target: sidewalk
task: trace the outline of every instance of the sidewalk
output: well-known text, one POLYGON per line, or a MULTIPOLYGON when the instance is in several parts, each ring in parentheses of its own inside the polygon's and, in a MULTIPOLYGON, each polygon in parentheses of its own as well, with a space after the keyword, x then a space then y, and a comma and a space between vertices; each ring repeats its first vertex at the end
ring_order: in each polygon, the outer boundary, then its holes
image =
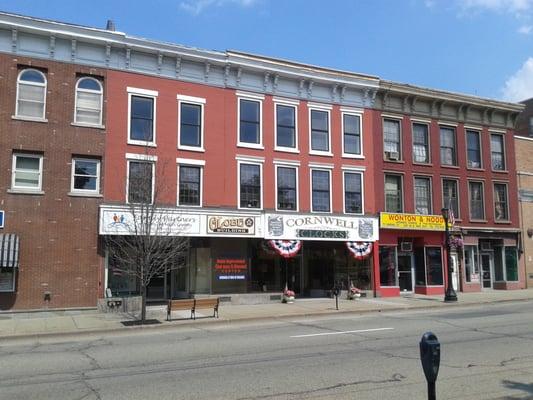
POLYGON ((7 338, 105 332, 136 329, 145 329, 155 327, 175 327, 199 324, 296 317, 327 314, 356 313, 448 307, 459 307, 500 302, 533 300, 533 289, 508 291, 490 291, 478 293, 458 293, 458 303, 443 303, 443 296, 433 296, 413 295, 390 298, 362 298, 352 301, 339 298, 339 311, 335 309, 335 299, 297 299, 293 304, 283 304, 279 302, 255 305, 232 305, 221 303, 219 319, 205 318, 197 311, 197 321, 189 320, 190 312, 174 312, 172 322, 166 322, 166 308, 162 306, 148 307, 147 318, 156 319, 160 322, 155 325, 140 326, 125 326, 123 322, 132 320, 131 316, 119 313, 101 313, 95 310, 42 311, 27 313, 0 312, 0 338, 7 338))

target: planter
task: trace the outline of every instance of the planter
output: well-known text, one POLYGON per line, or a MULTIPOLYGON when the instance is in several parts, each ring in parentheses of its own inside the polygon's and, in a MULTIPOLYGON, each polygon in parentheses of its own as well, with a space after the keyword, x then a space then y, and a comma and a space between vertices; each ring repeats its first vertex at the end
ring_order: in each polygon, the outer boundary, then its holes
POLYGON ((283 295, 282 298, 282 303, 293 303, 295 299, 294 296, 289 296, 283 295))
POLYGON ((358 298, 362 296, 361 295, 360 293, 354 293, 348 292, 347 298, 350 300, 353 300, 358 298))

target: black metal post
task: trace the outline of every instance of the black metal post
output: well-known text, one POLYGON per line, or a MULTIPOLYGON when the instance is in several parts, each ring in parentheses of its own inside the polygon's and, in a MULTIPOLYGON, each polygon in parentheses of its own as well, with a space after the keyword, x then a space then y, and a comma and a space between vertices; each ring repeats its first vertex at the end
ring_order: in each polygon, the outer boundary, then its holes
POLYGON ((444 219, 445 225, 445 245, 446 249, 447 271, 447 287, 444 300, 446 302, 453 302, 457 301, 457 295, 453 287, 452 280, 452 266, 450 250, 450 237, 448 225, 449 215, 449 209, 444 207, 441 211, 444 219))
POLYGON ((338 292, 335 293, 336 303, 336 310, 339 310, 338 296, 338 292))
POLYGON ((436 386, 435 382, 429 382, 427 383, 428 391, 428 400, 436 400, 436 386))

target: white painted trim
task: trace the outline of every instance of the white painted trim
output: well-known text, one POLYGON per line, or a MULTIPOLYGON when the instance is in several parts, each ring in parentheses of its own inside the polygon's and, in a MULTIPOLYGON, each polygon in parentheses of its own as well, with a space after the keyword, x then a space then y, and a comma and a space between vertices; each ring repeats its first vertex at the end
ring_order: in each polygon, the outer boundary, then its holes
POLYGON ((409 118, 412 123, 418 123, 430 125, 431 124, 431 120, 429 119, 420 118, 416 117, 411 117, 409 118))
POLYGON ((156 166, 155 161, 150 160, 134 159, 127 159, 127 165, 126 188, 125 193, 126 191, 126 196, 125 203, 128 204, 138 204, 136 203, 130 203, 129 200, 129 183, 130 167, 130 163, 133 162, 144 162, 152 164, 152 175, 151 202, 150 204, 153 204, 154 201, 155 181, 156 174, 155 176, 155 168, 156 166))
POLYGON ((507 147, 505 139, 505 135, 506 134, 495 131, 489 131, 489 148, 490 152, 489 154, 491 171, 495 172, 499 172, 499 173, 508 171, 508 166, 507 147), (494 169, 492 163, 492 135, 497 135, 501 137, 502 139, 502 143, 503 163, 503 169, 494 169))
POLYGON ((488 129, 489 133, 493 133, 502 134, 504 135, 508 133, 506 132, 508 131, 500 129, 496 128, 491 128, 489 127, 488 129))
POLYGON ((331 109, 312 107, 314 108, 308 108, 308 121, 309 137, 308 135, 309 141, 309 154, 314 155, 329 156, 333 156, 331 146, 331 109), (326 151, 320 150, 316 150, 312 149, 312 111, 326 112, 328 120, 328 150, 326 151))
POLYGON ((464 130, 473 130, 477 131, 481 133, 483 130, 484 129, 480 126, 470 125, 464 125, 464 130))
POLYGON ((442 121, 438 120, 437 123, 440 126, 445 126, 452 127, 456 129, 457 129, 458 125, 458 123, 442 121))
POLYGON ((311 213, 332 213, 332 176, 332 170, 328 168, 320 167, 310 167, 309 179, 310 179, 310 207, 311 213), (313 208, 313 170, 328 172, 329 176, 329 211, 314 211, 313 208))
POLYGON ((349 158, 359 158, 364 157, 363 142, 363 114, 358 112, 352 111, 347 111, 347 109, 341 109, 341 139, 342 153, 342 157, 349 158), (345 141, 344 118, 346 115, 359 117, 359 138, 360 142, 359 144, 360 150, 360 154, 345 153, 345 141))
POLYGON ((528 141, 533 141, 533 138, 529 137, 525 137, 516 135, 514 135, 515 140, 516 139, 528 141))
POLYGON ((278 104, 289 105, 297 107, 300 105, 300 100, 295 99, 291 99, 278 97, 273 97, 272 100, 273 102, 278 104))
POLYGON ((469 219, 471 221, 485 220, 487 216, 486 211, 486 206, 485 185, 485 180, 477 179, 473 179, 467 178, 468 197, 469 219), (483 217, 481 218, 472 218, 471 199, 470 183, 481 183, 482 187, 482 192, 483 212, 483 217))
POLYGON ((255 163, 264 163, 265 161, 265 157, 256 156, 242 155, 237 154, 235 157, 235 160, 246 162, 255 163))
POLYGON ((352 215, 364 215, 364 208, 365 210, 364 203, 365 198, 364 193, 364 175, 362 171, 354 170, 347 170, 343 169, 342 176, 342 184, 343 206, 343 211, 345 214, 352 215), (345 181, 346 173, 354 174, 358 174, 360 176, 361 184, 361 213, 350 213, 346 211, 346 196, 345 181))
POLYGON ((433 202, 434 198, 433 193, 433 188, 432 175, 414 174, 412 178, 413 192, 413 198, 414 214, 421 215, 427 215, 425 214, 418 214, 416 211, 416 179, 424 179, 429 181, 428 193, 429 197, 428 201, 429 205, 428 215, 434 214, 434 206, 433 202))
POLYGON ((275 146, 274 150, 279 151, 299 153, 298 142, 298 106, 292 103, 280 102, 274 102, 274 138, 275 146), (295 142, 295 148, 291 147, 279 146, 277 142, 278 131, 277 116, 277 109, 278 105, 292 108, 294 112, 294 116, 295 126, 294 130, 295 142))
POLYGON ((176 163, 179 164, 195 165, 200 166, 205 166, 206 162, 205 160, 201 160, 184 158, 176 158, 176 163))
POLYGON ((431 139, 431 135, 430 122, 419 120, 415 120, 411 119, 411 131, 412 153, 412 163, 419 164, 427 165, 432 163, 431 150, 432 152, 431 139), (428 158, 427 156, 428 161, 426 162, 415 161, 414 142, 415 137, 414 132, 414 124, 421 125, 425 125, 427 128, 427 152, 428 158))
POLYGON ((158 97, 158 91, 146 89, 131 87, 128 86, 126 90, 127 90, 127 93, 141 95, 141 96, 152 97, 158 97))
POLYGON ((493 203, 492 205, 494 222, 496 223, 500 223, 511 222, 510 206, 509 197, 509 182, 507 181, 497 181, 497 180, 492 182, 492 195, 493 203), (503 220, 496 219, 495 198, 495 186, 496 184, 503 185, 505 186, 506 196, 506 207, 507 219, 503 220))
POLYGON ((400 120, 403 120, 404 117, 401 115, 396 114, 392 114, 382 113, 381 115, 382 119, 385 118, 400 120))
POLYGON ((309 168, 328 169, 333 169, 335 165, 333 164, 327 163, 313 162, 309 162, 308 164, 309 168))
POLYGON ((365 109, 361 108, 342 107, 341 106, 340 111, 341 113, 354 114, 364 114, 364 110, 365 109))
POLYGON ((83 157, 73 157, 71 164, 71 185, 70 194, 80 194, 84 195, 85 194, 89 195, 100 194, 101 167, 101 163, 100 159, 91 158, 83 157), (96 190, 76 189, 74 186, 75 169, 75 165, 76 161, 83 161, 96 163, 96 190))
POLYGON ((206 99, 204 98, 197 97, 185 95, 182 95, 178 94, 177 96, 177 100, 182 100, 183 102, 198 103, 202 104, 206 104, 206 99))
POLYGON ((237 208, 245 210, 263 210, 263 194, 264 190, 263 177, 263 163, 255 161, 248 160, 236 157, 237 163, 237 208), (255 165, 259 166, 260 180, 260 207, 256 208, 241 207, 240 197, 241 193, 240 192, 241 186, 240 173, 240 169, 242 164, 255 165))
POLYGON ((298 212, 299 210, 299 165, 296 165, 288 163, 275 163, 275 207, 276 211, 283 212, 298 212), (296 210, 280 210, 278 207, 278 167, 286 168, 290 168, 295 170, 295 182, 296 188, 295 186, 296 198, 296 210))
POLYGON ((341 168, 344 171, 351 171, 362 172, 366 171, 366 167, 364 166, 345 165, 342 165, 341 168))
POLYGON ((295 166, 300 166, 301 164, 302 163, 298 160, 279 159, 274 159, 273 162, 273 164, 277 164, 295 166))
POLYGON ((128 160, 133 160, 146 161, 155 162, 158 160, 158 156, 156 155, 141 154, 135 153, 126 153, 124 157, 128 160))
POLYGON ((483 153, 482 136, 481 131, 471 128, 466 129, 465 127, 464 131, 465 139, 465 153, 466 165, 467 169, 474 170, 482 170, 484 167, 483 157, 483 153), (478 167, 473 167, 469 166, 468 151, 468 132, 477 133, 478 137, 478 142, 480 158, 480 166, 478 167))
POLYGON ((74 113, 73 124, 79 124, 83 126, 94 127, 102 127, 103 109, 103 87, 100 81, 92 77, 88 76, 82 76, 77 80, 75 88, 75 96, 74 113), (82 92, 90 94, 99 95, 100 104, 99 115, 99 122, 94 124, 90 123, 77 121, 78 95, 81 91, 82 92), (100 89, 99 91, 92 90, 88 89, 79 89, 79 83, 83 80, 90 80, 95 82, 99 85, 100 89))
POLYGON ((236 91, 235 93, 237 97, 242 98, 247 98, 255 100, 263 100, 265 99, 265 95, 257 93, 241 91, 236 91))
MULTIPOLYGON (((256 97, 238 95, 237 102, 237 147, 243 147, 259 149, 264 149, 263 144, 263 99, 256 97), (249 143, 240 141, 240 118, 241 100, 253 101, 259 103, 259 143, 249 143)), ((236 93, 242 93, 241 91, 236 93)))
POLYGON ((191 207, 195 208, 203 206, 203 185, 204 179, 203 177, 204 173, 204 169, 205 161, 204 164, 195 163, 201 160, 180 159, 176 159, 182 161, 177 164, 177 189, 176 206, 191 207), (189 205, 191 204, 182 205, 179 203, 180 193, 180 167, 184 166, 195 167, 200 168, 199 185, 199 205, 189 205))
POLYGON ((12 155, 12 162, 11 185, 11 190, 19 192, 23 191, 29 193, 38 192, 42 192, 43 168, 43 156, 42 154, 14 152, 12 155), (39 159, 38 182, 38 187, 34 188, 35 187, 21 186, 16 186, 15 181, 15 175, 17 171, 16 166, 16 161, 17 157, 35 158, 39 159))
POLYGON ((517 174, 520 175, 529 176, 533 176, 533 173, 532 172, 522 171, 517 171, 517 174))
POLYGON ((128 91, 128 103, 127 126, 127 144, 139 145, 143 146, 156 147, 156 138, 157 124, 156 126, 157 118, 157 96, 142 94, 138 92, 132 92, 128 91), (132 96, 141 97, 152 99, 153 103, 153 114, 152 131, 153 141, 146 141, 131 139, 131 102, 132 96))
POLYGON ((192 151, 201 152, 205 152, 205 141, 204 137, 205 115, 205 98, 204 102, 198 101, 181 99, 180 97, 186 97, 190 99, 200 99, 187 96, 182 96, 178 95, 178 122, 177 126, 178 132, 178 149, 192 151), (181 145, 181 104, 186 104, 195 105, 200 107, 200 146, 181 145))
POLYGON ((445 207, 449 206, 444 204, 444 180, 453 181, 456 183, 457 205, 458 211, 458 215, 454 216, 456 220, 461 219, 462 219, 461 212, 461 204, 460 187, 459 185, 460 177, 446 176, 441 176, 441 208, 447 208, 445 207))
POLYGON ((386 177, 389 176, 395 176, 399 178, 401 197, 401 208, 400 213, 404 213, 405 211, 405 190, 404 179, 405 177, 403 172, 385 171, 383 176, 384 178, 383 182, 384 184, 383 189, 384 187, 384 212, 393 212, 391 211, 387 211, 386 206, 386 177))
POLYGON ((319 109, 323 111, 326 110, 331 111, 333 107, 332 105, 328 104, 320 103, 309 102, 308 101, 307 106, 309 109, 319 109))
POLYGON ((47 80, 46 75, 42 72, 34 68, 23 68, 19 73, 17 77, 16 93, 15 114, 15 118, 21 118, 41 121, 42 122, 46 121, 47 90, 47 80), (30 86, 34 86, 43 88, 44 95, 43 98, 43 112, 41 117, 19 115, 19 90, 21 84, 30 86), (27 71, 34 71, 41 75, 44 79, 44 83, 25 81, 20 80, 21 75, 27 71))

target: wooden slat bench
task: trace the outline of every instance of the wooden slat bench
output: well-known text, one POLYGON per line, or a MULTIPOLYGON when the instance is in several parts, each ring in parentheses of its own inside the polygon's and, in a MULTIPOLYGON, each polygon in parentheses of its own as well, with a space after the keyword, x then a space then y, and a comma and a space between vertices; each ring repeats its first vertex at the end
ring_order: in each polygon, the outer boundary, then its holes
POLYGON ((196 309, 213 309, 213 317, 218 318, 219 298, 216 298, 187 299, 175 300, 169 300, 167 307, 167 321, 171 321, 171 315, 172 311, 179 310, 191 310, 191 319, 196 319, 196 309))

